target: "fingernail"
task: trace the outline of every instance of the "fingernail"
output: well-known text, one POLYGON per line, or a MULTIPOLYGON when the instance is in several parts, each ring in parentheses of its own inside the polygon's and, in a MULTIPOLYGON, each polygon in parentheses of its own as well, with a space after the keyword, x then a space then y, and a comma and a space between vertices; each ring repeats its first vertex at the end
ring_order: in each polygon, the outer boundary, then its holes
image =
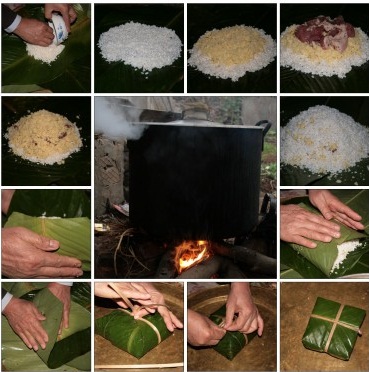
POLYGON ((81 270, 80 269, 77 273, 76 277, 79 277, 83 275, 83 271, 81 270))
POLYGON ((55 240, 50 240, 49 242, 49 246, 53 248, 58 248, 59 246, 59 242, 55 240))
POLYGON ((338 232, 333 234, 335 238, 339 238, 340 237, 340 233, 338 232))
POLYGON ((332 238, 328 236, 327 235, 324 239, 324 242, 331 242, 332 238))

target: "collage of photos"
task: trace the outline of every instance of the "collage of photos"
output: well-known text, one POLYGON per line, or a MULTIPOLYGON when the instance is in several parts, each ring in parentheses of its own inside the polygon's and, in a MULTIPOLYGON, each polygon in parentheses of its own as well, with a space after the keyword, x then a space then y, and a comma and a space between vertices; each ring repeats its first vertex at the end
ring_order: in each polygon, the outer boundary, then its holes
POLYGON ((296 372, 369 372, 369 2, 342 2, 238 1, 231 2, 186 0, 157 2, 115 0, 110 2, 56 3, 2 3, 1 74, 1 276, 2 302, 0 371, 194 372, 201 371, 296 372))

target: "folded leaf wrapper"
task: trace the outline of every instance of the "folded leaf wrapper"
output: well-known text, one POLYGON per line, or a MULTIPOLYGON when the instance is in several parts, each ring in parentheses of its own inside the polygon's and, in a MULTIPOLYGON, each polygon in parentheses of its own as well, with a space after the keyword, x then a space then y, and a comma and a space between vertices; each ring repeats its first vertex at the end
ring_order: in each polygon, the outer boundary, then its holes
MULTIPOLYGON (((254 337, 255 337, 257 333, 256 331, 249 334, 244 334, 240 332, 236 331, 235 332, 227 331, 224 337, 220 340, 218 344, 212 348, 231 361, 254 337)), ((225 321, 226 311, 226 305, 224 305, 213 313, 209 317, 215 324, 220 325, 225 321)))
POLYGON ((36 233, 59 241, 60 247, 57 251, 58 254, 77 258, 82 261, 82 269, 85 271, 91 271, 90 220, 88 217, 68 218, 33 217, 17 212, 13 212, 6 223, 4 227, 24 227, 36 233))
POLYGON ((113 345, 125 351, 139 359, 156 346, 172 334, 167 328, 161 315, 157 312, 148 315, 140 319, 135 319, 129 311, 122 309, 112 311, 111 313, 95 320, 95 332, 99 335, 110 341, 113 345))
POLYGON ((302 340, 303 345, 307 348, 313 350, 326 353, 337 358, 345 360, 349 360, 355 344, 362 323, 366 314, 365 310, 348 305, 344 305, 330 300, 318 297, 315 304, 314 308, 302 340))
MULTIPOLYGON (((2 362, 7 370, 24 371, 44 371, 61 367, 63 371, 76 370, 90 370, 91 366, 91 358, 90 351, 91 341, 90 312, 75 302, 71 302, 70 318, 69 320, 70 324, 68 329, 64 329, 59 337, 58 332, 63 312, 63 304, 45 287, 35 295, 31 295, 32 301, 43 315, 47 318, 41 323, 48 335, 49 340, 45 349, 40 349, 36 352, 27 348, 21 339, 14 333, 5 317, 2 315, 2 362)), ((25 283, 18 283, 12 288, 16 292, 23 288, 17 288, 18 284, 22 286, 25 283)))

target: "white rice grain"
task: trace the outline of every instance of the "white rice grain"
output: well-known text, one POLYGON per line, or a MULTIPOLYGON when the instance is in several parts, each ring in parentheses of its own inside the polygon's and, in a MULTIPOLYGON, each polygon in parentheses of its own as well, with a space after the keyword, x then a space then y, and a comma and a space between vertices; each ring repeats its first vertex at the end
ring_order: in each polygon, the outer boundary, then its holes
POLYGON ((280 158, 282 163, 300 167, 317 174, 328 174, 335 175, 351 167, 369 155, 369 129, 356 122, 349 116, 335 109, 325 106, 318 105, 300 113, 289 121, 286 126, 281 128, 281 143, 280 158))
POLYGON ((336 270, 338 270, 341 265, 342 265, 343 261, 347 258, 348 254, 356 250, 360 244, 359 240, 354 240, 346 242, 345 242, 337 246, 338 251, 338 255, 332 267, 331 272, 332 273, 336 270))
POLYGON ((64 45, 60 44, 58 45, 52 44, 47 47, 40 46, 26 43, 26 49, 28 54, 37 60, 39 60, 44 63, 51 64, 51 62, 55 61, 58 57, 65 47, 64 45))
POLYGON ((136 68, 141 69, 144 74, 151 71, 155 68, 161 68, 172 64, 176 59, 180 57, 182 46, 181 41, 174 31, 167 28, 147 25, 133 22, 130 22, 119 26, 111 28, 106 32, 101 34, 98 44, 102 57, 109 62, 116 62, 121 61, 136 68))

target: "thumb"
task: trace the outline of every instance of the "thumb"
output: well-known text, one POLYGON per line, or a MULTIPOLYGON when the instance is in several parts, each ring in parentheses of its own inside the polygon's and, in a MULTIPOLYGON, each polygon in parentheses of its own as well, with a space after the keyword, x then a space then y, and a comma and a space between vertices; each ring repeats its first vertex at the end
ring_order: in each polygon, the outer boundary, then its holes
POLYGON ((231 326, 232 322, 233 324, 234 315, 234 311, 233 307, 229 306, 228 306, 226 310, 226 315, 225 319, 224 328, 226 329, 231 326))
POLYGON ((23 239, 32 245, 36 248, 45 251, 53 251, 59 248, 59 242, 55 240, 49 238, 38 234, 30 230, 26 230, 23 236, 23 239))
POLYGON ((320 211, 324 217, 325 219, 330 220, 333 218, 333 215, 329 207, 325 205, 321 206, 318 206, 318 207, 320 211))
POLYGON ((46 318, 35 306, 33 310, 33 311, 37 319, 41 321, 46 320, 46 318))

